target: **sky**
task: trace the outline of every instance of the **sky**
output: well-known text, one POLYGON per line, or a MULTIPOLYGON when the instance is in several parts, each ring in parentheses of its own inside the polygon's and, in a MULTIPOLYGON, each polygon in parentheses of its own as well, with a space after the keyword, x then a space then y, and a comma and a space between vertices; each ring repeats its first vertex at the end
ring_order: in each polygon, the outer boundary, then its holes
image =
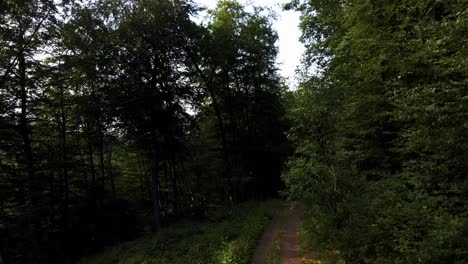
MULTIPOLYGON (((300 20, 299 18, 300 14, 294 11, 284 11, 281 6, 289 2, 291 0, 237 0, 246 7, 259 6, 271 8, 276 13, 277 17, 276 21, 273 22, 273 28, 277 31, 279 38, 277 45, 279 49, 279 54, 277 59, 277 63, 281 76, 287 79, 287 84, 291 86, 290 88, 295 88, 297 85, 295 74, 296 67, 299 66, 301 56, 305 49, 299 39, 301 33, 298 27, 300 20)), ((217 0, 194 0, 194 2, 202 6, 212 9, 216 7, 217 0)))

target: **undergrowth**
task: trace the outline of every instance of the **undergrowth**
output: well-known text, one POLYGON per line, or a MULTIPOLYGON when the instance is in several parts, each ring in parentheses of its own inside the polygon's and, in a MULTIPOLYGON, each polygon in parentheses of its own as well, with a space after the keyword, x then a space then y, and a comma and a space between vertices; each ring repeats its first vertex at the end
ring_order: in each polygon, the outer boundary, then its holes
POLYGON ((266 202, 250 202, 242 204, 231 209, 216 213, 216 217, 212 217, 210 221, 202 222, 188 222, 176 224, 161 231, 156 235, 144 237, 135 241, 124 243, 108 249, 103 252, 81 260, 80 264, 108 264, 121 263, 129 264, 133 263, 182 264, 192 263, 197 264, 238 264, 249 263, 265 225, 270 221, 278 205, 278 201, 268 201, 266 202))

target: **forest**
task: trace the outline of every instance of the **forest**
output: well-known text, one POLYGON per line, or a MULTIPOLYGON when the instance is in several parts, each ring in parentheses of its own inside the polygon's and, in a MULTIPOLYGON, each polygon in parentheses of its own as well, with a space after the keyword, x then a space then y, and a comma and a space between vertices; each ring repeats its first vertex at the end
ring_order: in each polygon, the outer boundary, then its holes
MULTIPOLYGON (((276 14, 259 6, 245 6, 235 0, 219 0, 215 9, 207 9, 185 0, 0 0, 0 264, 33 263, 250 263, 262 232, 284 201, 297 202, 304 208, 299 225, 304 252, 334 252, 335 260, 302 263, 468 263, 468 1, 412 0, 291 0, 281 7, 301 14, 301 40, 307 49, 297 70, 298 87, 289 87, 277 68, 278 35, 272 25, 276 14), (209 19, 195 23, 204 11, 209 19)), ((267 251, 275 258, 282 250, 267 251)))

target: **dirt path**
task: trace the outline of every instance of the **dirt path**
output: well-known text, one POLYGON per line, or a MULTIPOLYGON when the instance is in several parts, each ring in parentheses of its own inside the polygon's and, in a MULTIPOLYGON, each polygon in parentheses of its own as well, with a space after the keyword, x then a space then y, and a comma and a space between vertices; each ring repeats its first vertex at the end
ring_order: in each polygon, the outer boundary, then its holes
POLYGON ((279 208, 276 213, 271 222, 267 227, 262 237, 252 260, 252 264, 264 264, 266 254, 280 228, 280 221, 283 216, 287 216, 287 223, 285 233, 281 247, 281 264, 297 264, 299 260, 299 227, 301 210, 297 207, 290 207, 290 205, 284 205, 279 208))
POLYGON ((299 236, 300 214, 300 208, 296 207, 289 209, 289 217, 283 242, 282 249, 282 259, 281 264, 297 264, 299 260, 300 247, 299 246, 299 236))
POLYGON ((281 206, 276 212, 270 224, 266 228, 254 255, 252 260, 252 264, 263 264, 265 259, 267 250, 271 245, 275 236, 279 230, 280 219, 287 213, 287 206, 281 206))

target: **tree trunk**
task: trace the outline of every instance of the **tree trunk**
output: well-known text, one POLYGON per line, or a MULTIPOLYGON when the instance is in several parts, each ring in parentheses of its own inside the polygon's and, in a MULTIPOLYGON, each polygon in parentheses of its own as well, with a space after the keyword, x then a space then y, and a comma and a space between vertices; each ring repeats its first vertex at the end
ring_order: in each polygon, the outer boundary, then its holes
POLYGON ((153 154, 151 158, 152 164, 151 178, 152 182, 152 189, 153 207, 154 219, 153 224, 153 228, 155 232, 159 231, 161 226, 160 207, 160 199, 159 178, 159 158, 156 152, 156 150, 153 150, 153 154))
POLYGON ((99 153, 100 165, 101 181, 102 187, 102 191, 104 191, 105 185, 105 169, 104 150, 104 136, 103 127, 101 123, 101 120, 98 120, 99 124, 99 153))
POLYGON ((30 233, 31 249, 28 256, 32 262, 33 261, 38 250, 38 244, 36 238, 36 231, 34 227, 35 204, 37 203, 37 197, 35 197, 36 191, 38 187, 36 182, 31 141, 31 131, 29 127, 27 107, 28 95, 27 96, 26 77, 26 63, 24 53, 22 50, 18 55, 19 74, 20 96, 20 116, 19 129, 23 142, 23 149, 28 178, 27 181, 27 202, 29 211, 27 216, 29 224, 28 225, 28 232, 30 233))
POLYGON ((60 103, 61 119, 60 130, 62 157, 62 164, 63 186, 63 191, 64 199, 62 209, 62 215, 63 219, 62 225, 64 238, 63 239, 65 252, 64 256, 68 256, 68 244, 67 242, 69 229, 68 224, 69 226, 69 180, 67 164, 68 160, 67 153, 66 122, 65 103, 64 94, 64 90, 63 85, 60 85, 60 103))
POLYGON ((171 172, 172 180, 173 198, 173 203, 174 215, 177 215, 178 211, 178 196, 177 179, 177 175, 176 170, 174 153, 172 154, 171 165, 171 172))
MULTIPOLYGON (((223 149, 224 159, 225 162, 227 167, 229 162, 228 155, 227 142, 226 133, 223 120, 215 94, 213 89, 210 84, 206 84, 210 94, 210 96, 213 102, 213 107, 215 114, 217 118, 218 127, 221 135, 222 145, 223 149)), ((226 171, 230 171, 227 168, 226 171)))
MULTIPOLYGON (((209 78, 205 75, 198 65, 194 62, 196 61, 192 58, 196 70, 203 80, 207 89, 212 100, 213 105, 213 109, 215 113, 217 120, 218 127, 221 135, 222 144, 225 163, 227 167, 228 165, 228 155, 227 144, 226 133, 222 116, 213 87, 213 81, 214 69, 212 72, 209 78)), ((225 172, 229 171, 228 167, 225 172)))
POLYGON ((23 149, 25 157, 25 161, 27 169, 28 177, 28 192, 30 196, 29 198, 33 201, 33 191, 35 188, 35 175, 33 164, 33 157, 31 143, 30 134, 30 130, 27 118, 27 101, 26 78, 26 66, 24 54, 20 52, 19 59, 19 65, 20 87, 20 101, 21 107, 19 129, 22 137, 23 143, 23 149))
POLYGON ((114 199, 116 198, 116 194, 114 177, 112 167, 112 156, 111 151, 109 151, 106 156, 107 156, 107 171, 109 176, 111 187, 112 194, 112 198, 114 199))
MULTIPOLYGON (((99 205, 97 197, 96 178, 96 174, 94 162, 94 158, 93 151, 94 153, 93 147, 91 142, 88 142, 89 154, 89 160, 88 160, 90 168, 91 178, 91 194, 93 202, 94 203, 99 205)), ((90 140, 92 139, 87 139, 90 140)))
POLYGON ((237 137, 237 122, 234 115, 232 104, 232 99, 230 87, 230 79, 229 72, 226 67, 223 67, 224 77, 224 87, 226 95, 225 105, 227 106, 227 111, 229 116, 230 122, 231 139, 230 144, 230 160, 228 160, 229 157, 226 157, 229 170, 227 172, 227 196, 231 204, 232 205, 236 200, 236 187, 233 175, 230 169, 232 164, 232 168, 236 168, 239 164, 238 159, 238 146, 239 148, 237 137))

